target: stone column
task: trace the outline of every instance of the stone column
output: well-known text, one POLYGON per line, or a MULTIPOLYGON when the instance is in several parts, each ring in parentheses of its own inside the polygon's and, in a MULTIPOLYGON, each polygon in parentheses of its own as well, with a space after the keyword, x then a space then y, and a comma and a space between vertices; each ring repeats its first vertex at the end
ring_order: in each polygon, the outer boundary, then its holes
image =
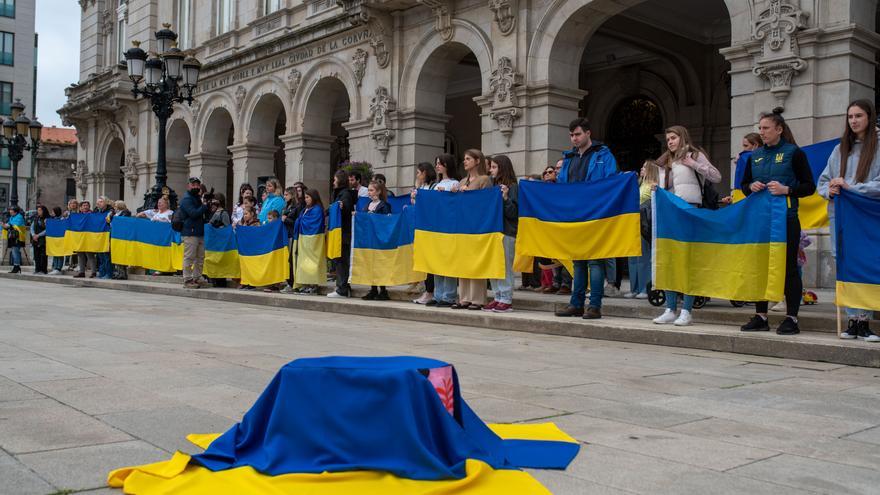
POLYGON ((571 121, 578 117, 578 106, 580 101, 586 94, 584 90, 553 87, 548 84, 527 87, 527 100, 525 112, 526 150, 523 155, 526 166, 524 173, 529 174, 541 172, 546 165, 554 163, 561 157, 561 153, 571 147, 568 126, 571 121))
MULTIPOLYGON (((447 114, 424 112, 409 109, 398 111, 396 117, 398 127, 395 148, 389 154, 396 153, 399 166, 395 179, 394 185, 400 188, 414 183, 415 171, 415 165, 423 161, 433 163, 436 157, 444 152, 445 127, 450 118, 447 114)), ((389 181, 393 180, 388 176, 389 181)))
POLYGON ((317 189, 321 194, 324 200, 330 189, 330 153, 331 145, 336 139, 332 136, 320 136, 299 133, 285 135, 280 138, 284 144, 286 169, 286 180, 289 185, 301 180, 307 187, 317 189))
POLYGON ((239 185, 245 182, 252 184, 256 188, 258 177, 270 176, 274 176, 274 157, 277 147, 273 145, 266 145, 250 143, 231 145, 228 148, 232 155, 234 184, 239 185))
POLYGON ((189 175, 195 177, 199 177, 201 180, 209 189, 213 187, 215 191, 225 194, 227 187, 226 181, 227 177, 228 155, 222 155, 203 152, 186 155, 189 165, 189 175))
POLYGON ((186 160, 167 159, 166 164, 167 178, 166 183, 178 195, 178 201, 183 198, 183 195, 186 191, 188 184, 187 180, 190 176, 190 169, 189 162, 186 160))

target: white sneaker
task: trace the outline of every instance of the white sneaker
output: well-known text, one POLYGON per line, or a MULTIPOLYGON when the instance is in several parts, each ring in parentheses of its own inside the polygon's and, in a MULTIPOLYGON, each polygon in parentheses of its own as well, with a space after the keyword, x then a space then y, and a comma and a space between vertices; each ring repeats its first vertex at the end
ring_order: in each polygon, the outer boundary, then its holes
POLYGON ((633 299, 635 298, 637 294, 632 292, 628 292, 623 295, 623 298, 629 299, 633 299))
POLYGON ((786 302, 784 301, 780 301, 771 308, 770 311, 775 312, 785 312, 787 311, 786 302))
POLYGON ((417 304, 423 305, 426 304, 433 299, 433 294, 430 294, 426 292, 424 292, 418 299, 414 299, 413 302, 417 304))
POLYGON ((53 275, 53 276, 57 275, 61 275, 62 273, 62 272, 56 269, 54 269, 47 274, 49 275, 53 275))
POLYGON ((635 296, 635 299, 645 300, 649 297, 647 293, 640 293, 635 296))
POLYGON ((676 317, 675 312, 667 308, 664 313, 660 316, 654 319, 652 323, 659 324, 670 324, 676 321, 676 317))
POLYGON ((680 315, 674 322, 674 326, 688 326, 692 325, 692 316, 690 312, 686 310, 682 310, 680 315))
POLYGON ((616 297, 620 295, 620 291, 614 285, 610 284, 606 284, 604 288, 604 297, 616 297))
POLYGON ((342 298, 346 297, 342 295, 335 291, 333 291, 327 294, 328 299, 329 298, 342 298))

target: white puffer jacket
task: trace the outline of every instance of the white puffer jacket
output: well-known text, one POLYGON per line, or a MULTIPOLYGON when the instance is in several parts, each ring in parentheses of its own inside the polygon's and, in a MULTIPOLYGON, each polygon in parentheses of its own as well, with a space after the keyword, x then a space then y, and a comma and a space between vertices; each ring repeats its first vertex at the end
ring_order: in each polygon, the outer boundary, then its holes
MULTIPOLYGON (((699 153, 695 160, 689 156, 679 161, 674 161, 671 165, 671 178, 669 191, 689 203, 698 205, 702 203, 701 187, 697 177, 697 173, 702 177, 702 181, 718 184, 721 180, 721 173, 709 161, 703 153, 699 153)), ((666 168, 660 168, 659 187, 664 188, 666 184, 666 168)))

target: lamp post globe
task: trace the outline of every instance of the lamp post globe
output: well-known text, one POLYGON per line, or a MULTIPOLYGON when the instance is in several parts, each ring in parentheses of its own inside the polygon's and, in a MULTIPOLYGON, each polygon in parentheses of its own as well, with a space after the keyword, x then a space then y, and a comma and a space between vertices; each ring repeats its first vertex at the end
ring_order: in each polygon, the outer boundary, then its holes
POLYGON ((10 206, 18 206, 18 166, 20 161, 24 156, 24 151, 31 151, 32 156, 36 154, 40 144, 42 125, 37 119, 31 120, 24 114, 25 106, 19 99, 10 105, 10 116, 2 122, 2 137, 0 137, 0 148, 5 149, 12 164, 12 179, 10 195, 10 206))

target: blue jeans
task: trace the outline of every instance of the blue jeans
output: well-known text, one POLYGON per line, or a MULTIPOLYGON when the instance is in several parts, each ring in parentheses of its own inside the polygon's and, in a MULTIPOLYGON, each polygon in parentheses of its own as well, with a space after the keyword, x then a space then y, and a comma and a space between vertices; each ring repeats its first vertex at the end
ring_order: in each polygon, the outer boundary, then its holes
POLYGON ((494 300, 501 303, 512 304, 513 291, 514 287, 514 273, 512 268, 514 255, 515 241, 515 237, 505 235, 503 238, 503 245, 505 256, 505 273, 506 275, 504 279, 492 279, 490 280, 494 295, 494 300))
MULTIPOLYGON (((674 311, 677 309, 678 302, 678 298, 681 294, 677 292, 666 290, 665 292, 667 309, 674 311)), ((683 304, 682 309, 690 312, 693 308, 695 299, 695 296, 689 295, 683 295, 683 304)))
POLYGON ((638 257, 629 257, 630 290, 633 294, 647 293, 647 285, 650 281, 651 273, 651 245, 642 237, 642 255, 638 257))
POLYGON ((108 277, 112 275, 112 266, 110 261, 111 259, 109 253, 96 253, 96 260, 98 276, 101 277, 108 277))
POLYGON ((454 303, 457 299, 457 287, 458 279, 456 278, 442 276, 434 274, 434 300, 438 302, 443 302, 454 303))
POLYGON ((586 300, 586 288, 588 275, 591 289, 590 294, 590 306, 601 310, 607 264, 607 260, 592 260, 588 261, 574 261, 573 287, 570 301, 570 305, 577 308, 583 308, 586 300))
POLYGON ((55 270, 61 271, 63 269, 64 263, 64 259, 66 259, 62 256, 54 256, 53 258, 52 265, 52 269, 55 270))
POLYGON ((11 258, 13 266, 21 266, 21 248, 16 245, 11 248, 11 258))

